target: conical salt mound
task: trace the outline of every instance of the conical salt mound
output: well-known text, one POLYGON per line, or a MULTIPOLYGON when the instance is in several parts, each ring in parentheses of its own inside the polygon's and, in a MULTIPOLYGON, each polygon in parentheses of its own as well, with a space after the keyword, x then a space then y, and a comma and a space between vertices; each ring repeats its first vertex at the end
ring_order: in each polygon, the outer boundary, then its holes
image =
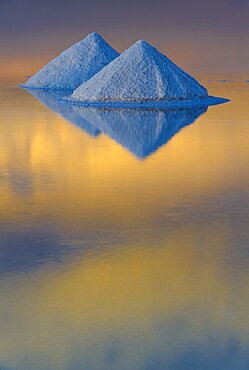
POLYGON ((92 33, 81 41, 75 44, 63 52, 57 57, 51 61, 27 81, 22 87, 46 89, 71 89, 73 90, 93 76, 120 54, 112 48, 101 36, 96 33, 92 33))
POLYGON ((165 56, 156 49, 144 41, 138 41, 88 81, 77 88, 67 100, 78 103, 85 102, 103 102, 107 103, 120 102, 158 102, 200 99, 208 96, 207 90, 193 78, 178 67, 165 56))

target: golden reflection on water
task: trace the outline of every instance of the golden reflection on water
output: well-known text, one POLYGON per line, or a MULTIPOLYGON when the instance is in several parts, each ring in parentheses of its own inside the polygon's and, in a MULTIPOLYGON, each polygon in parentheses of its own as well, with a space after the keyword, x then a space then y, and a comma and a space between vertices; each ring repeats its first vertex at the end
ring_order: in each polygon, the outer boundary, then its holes
POLYGON ((98 257, 89 255, 86 260, 79 255, 66 268, 50 265, 32 273, 21 274, 1 280, 0 291, 4 301, 0 309, 1 316, 8 320, 9 324, 4 323, 4 336, 0 336, 0 346, 2 350, 2 360, 15 368, 58 369, 70 369, 74 357, 79 358, 84 369, 90 364, 94 364, 94 368, 127 368, 137 369, 139 364, 145 365, 147 360, 155 353, 160 352, 168 360, 186 347, 194 348, 203 347, 205 352, 210 350, 210 341, 217 341, 221 352, 234 337, 239 341, 242 349, 248 349, 249 329, 247 308, 249 303, 248 287, 249 279, 248 270, 236 271, 235 278, 223 261, 228 257, 229 239, 225 232, 221 239, 211 235, 203 246, 204 250, 200 252, 200 237, 210 232, 204 228, 200 236, 194 228, 188 227, 160 243, 154 250, 150 244, 137 249, 135 244, 117 252, 116 247, 107 254, 101 253, 98 257), (118 354, 114 363, 108 363, 105 358, 111 345, 116 347, 118 354), (25 365, 19 367, 20 360, 25 365))
MULTIPOLYGON (((52 259, 28 269, 13 269, 2 275, 0 282, 1 303, 0 308, 0 364, 11 369, 32 370, 113 369, 118 370, 159 369, 158 357, 166 370, 192 369, 190 365, 177 362, 184 351, 205 353, 204 362, 218 350, 222 356, 221 363, 225 370, 227 353, 237 350, 231 361, 242 370, 248 368, 249 323, 247 309, 249 304, 248 285, 249 281, 247 249, 249 212, 247 207, 248 197, 249 131, 247 107, 248 86, 212 84, 210 89, 213 94, 234 99, 231 103, 211 108, 194 123, 184 128, 164 146, 142 161, 137 159, 127 150, 102 133, 94 139, 43 106, 25 91, 13 88, 1 89, 0 164, 0 230, 14 234, 24 230, 31 233, 38 226, 45 230, 49 224, 66 244, 76 246, 56 262, 52 259), (88 238, 92 240, 93 249, 81 249, 88 238), (239 344, 230 350, 233 341, 239 344), (99 243, 106 248, 98 249, 99 243)), ((11 247, 17 252, 20 241, 17 237, 11 247)), ((214 363, 210 369, 220 369, 214 363)))
MULTIPOLYGON (((0 183, 0 205, 4 205, 4 212, 0 216, 4 218, 15 213, 17 207, 25 212, 27 196, 32 200, 28 210, 36 217, 53 203, 64 207, 60 217, 65 218, 64 222, 71 222, 78 213, 87 213, 90 207, 96 209, 96 218, 102 212, 115 220, 114 214, 130 216, 138 206, 145 207, 149 218, 152 211, 158 208, 158 202, 170 207, 179 205, 187 199, 206 198, 237 187, 246 189, 248 184, 248 174, 247 170, 249 152, 248 139, 248 126, 240 122, 240 116, 237 121, 224 121, 222 115, 219 118, 219 111, 232 110, 232 103, 210 108, 193 126, 186 127, 167 144, 142 163, 134 159, 132 155, 103 134, 95 139, 90 138, 78 128, 70 125, 63 119, 49 112, 24 92, 15 92, 29 100, 25 105, 20 102, 16 113, 11 115, 11 123, 9 115, 4 115, 1 124, 2 134, 0 138, 1 154, 1 169, 6 175, 0 183), (22 179, 29 179, 28 189, 30 193, 25 196, 17 194, 10 177, 11 172, 19 173, 22 179), (139 193, 149 194, 148 202, 140 201, 139 193), (240 172, 239 177, 233 176, 239 167, 240 172), (212 118, 216 114, 216 121, 212 118)), ((59 211, 52 206, 51 210, 55 218, 59 211)))

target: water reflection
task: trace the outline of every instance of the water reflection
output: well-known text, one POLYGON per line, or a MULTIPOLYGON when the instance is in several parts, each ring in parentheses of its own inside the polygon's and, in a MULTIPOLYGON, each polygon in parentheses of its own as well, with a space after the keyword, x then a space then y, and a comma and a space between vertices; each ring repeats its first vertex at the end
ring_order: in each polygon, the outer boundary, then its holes
POLYGON ((207 111, 207 107, 188 109, 149 110, 145 109, 99 109, 79 107, 57 101, 67 92, 50 92, 35 90, 28 91, 52 110, 60 114, 71 123, 75 124, 91 135, 96 136, 102 132, 130 151, 137 157, 142 159, 148 156, 165 144, 178 132, 184 127, 192 123, 202 114, 207 111))
POLYGON ((83 130, 89 135, 93 137, 97 137, 101 132, 101 131, 90 123, 81 113, 76 111, 73 106, 66 104, 61 103, 58 99, 59 99, 69 93, 68 91, 59 91, 49 92, 44 90, 32 89, 26 90, 36 98, 42 103, 53 111, 60 114, 64 119, 77 126, 83 130))
MULTIPOLYGON (((105 135, 98 135, 98 143, 56 114, 47 109, 23 90, 0 89, 1 106, 0 141, 0 298, 0 369, 21 370, 224 370, 249 370, 249 322, 248 317, 249 295, 249 228, 249 184, 248 163, 249 153, 248 96, 229 85, 227 89, 234 98, 231 104, 211 108, 200 119, 200 124, 191 125, 145 161, 139 161, 105 135)), ((98 111, 92 123, 92 112, 88 110, 89 117, 79 109, 85 121, 102 131, 106 130, 122 142, 126 142, 120 133, 115 136, 116 124, 109 125, 110 111, 98 111)), ((128 125, 129 115, 113 111, 128 125)), ((154 131, 147 147, 153 146, 155 135, 154 131)), ((158 119, 163 112, 152 111, 158 119)))
MULTIPOLYGON (((204 107, 205 108, 189 109, 165 110, 126 109, 117 110, 85 109, 84 116, 85 117, 93 122, 102 132, 110 137, 133 153, 137 157, 142 159, 148 156, 154 152, 160 147, 167 143, 172 137, 184 127, 192 123, 202 114, 208 109, 204 107)), ((78 107, 76 109, 80 112, 82 108, 78 107)))
POLYGON ((228 261, 232 245, 228 234, 221 235, 214 222, 201 228, 190 226, 181 229, 160 241, 154 248, 144 240, 143 249, 131 244, 122 249, 118 244, 107 253, 103 252, 97 257, 91 251, 87 258, 78 254, 71 260, 64 260, 64 265, 58 266, 50 264, 32 273, 14 274, 9 278, 2 279, 0 283, 0 293, 3 300, 0 307, 0 316, 4 319, 1 324, 1 329, 5 334, 0 336, 1 362, 16 370, 48 369, 61 370, 101 369, 106 370, 158 370, 184 370, 203 369, 207 370, 234 369, 247 370, 249 358, 249 329, 247 309, 249 303, 248 286, 248 270, 243 268, 235 273, 228 261), (226 248, 218 248, 217 243, 224 247, 226 241, 226 248), (211 226, 213 233, 209 235, 211 226))

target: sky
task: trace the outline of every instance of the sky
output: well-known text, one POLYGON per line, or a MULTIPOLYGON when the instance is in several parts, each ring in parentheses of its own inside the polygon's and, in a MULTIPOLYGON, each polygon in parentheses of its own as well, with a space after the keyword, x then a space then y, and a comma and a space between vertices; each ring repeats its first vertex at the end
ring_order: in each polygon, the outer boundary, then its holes
POLYGON ((17 77, 33 73, 63 50, 93 31, 100 33, 113 47, 122 52, 138 39, 144 39, 152 44, 187 71, 196 75, 210 76, 215 75, 220 76, 249 74, 249 50, 248 45, 249 23, 249 0, 211 0, 207 1, 195 0, 124 0, 90 0, 0 0, 0 78, 17 77))

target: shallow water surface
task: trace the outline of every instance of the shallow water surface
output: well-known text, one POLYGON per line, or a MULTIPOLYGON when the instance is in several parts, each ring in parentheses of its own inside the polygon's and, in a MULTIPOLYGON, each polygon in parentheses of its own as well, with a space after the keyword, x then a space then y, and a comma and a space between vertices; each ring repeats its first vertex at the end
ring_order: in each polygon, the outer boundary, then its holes
POLYGON ((208 87, 212 95, 230 98, 232 102, 206 109, 160 111, 156 110, 102 110, 73 107, 57 101, 55 96, 37 91, 30 92, 13 86, 0 87, 0 327, 0 369, 19 370, 249 370, 249 172, 249 127, 248 112, 249 84, 236 82, 224 84, 213 82, 208 87))

